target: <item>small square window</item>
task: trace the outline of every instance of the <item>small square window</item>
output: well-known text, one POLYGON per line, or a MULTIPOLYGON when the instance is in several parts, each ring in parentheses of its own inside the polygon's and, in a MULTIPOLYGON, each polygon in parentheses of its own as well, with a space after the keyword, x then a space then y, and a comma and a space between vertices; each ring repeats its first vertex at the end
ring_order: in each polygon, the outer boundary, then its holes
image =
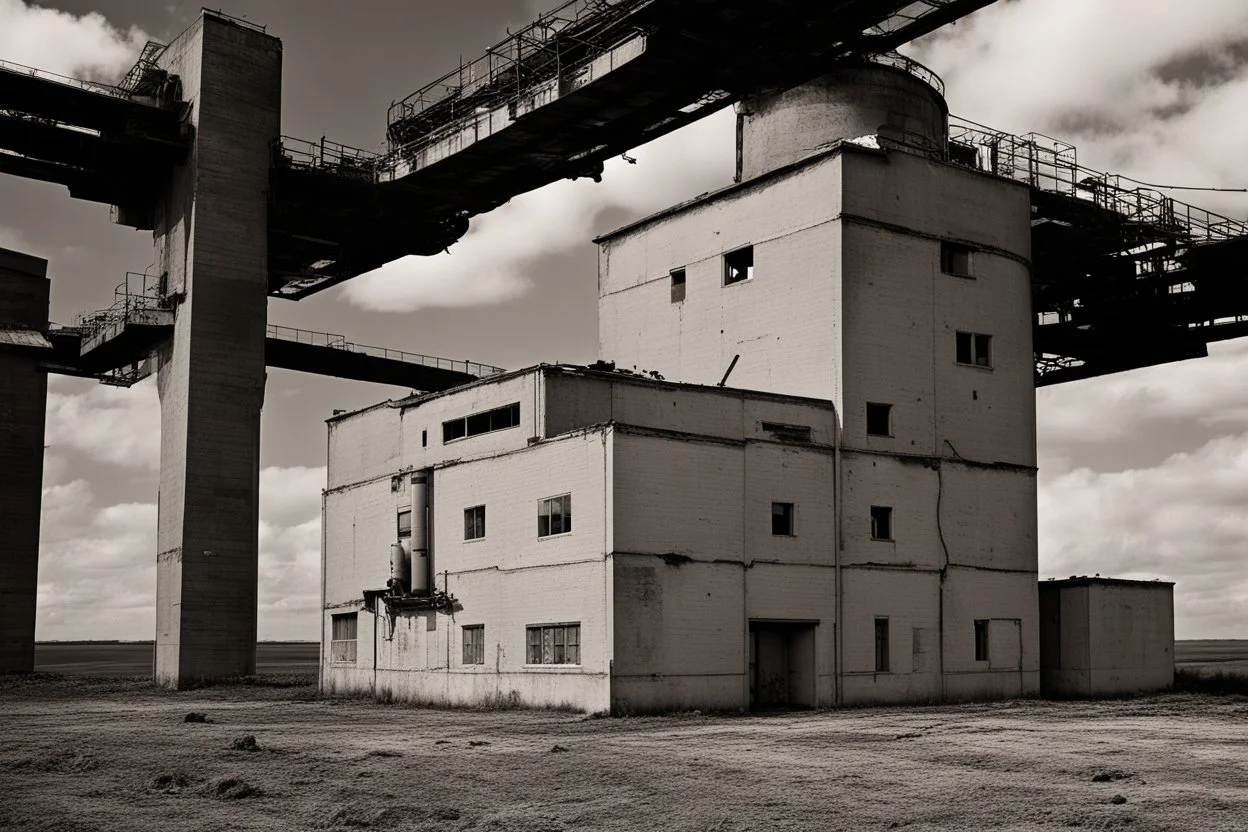
POLYGON ((670 302, 674 304, 679 303, 684 301, 686 296, 686 270, 682 268, 674 270, 670 273, 670 302))
POLYGON ((892 507, 871 506, 870 510, 871 524, 871 535, 873 540, 893 541, 892 522, 892 507))
POLYGON ((974 620, 975 656, 976 661, 989 661, 989 620, 974 620))
POLYGON ((410 509, 399 511, 397 515, 397 535, 400 539, 412 537, 412 513, 410 509))
POLYGON ((462 665, 484 665, 484 625, 468 625, 462 627, 462 665))
POLYGON ((889 652, 889 619, 882 617, 877 617, 874 621, 875 653, 875 672, 889 672, 890 661, 889 652))
POLYGON ((992 336, 983 334, 958 331, 955 335, 955 357, 957 363, 988 368, 992 368, 991 345, 992 336))
POLYGON ((892 436, 891 415, 892 404, 867 402, 866 407, 866 433, 871 436, 879 436, 888 437, 892 436))
POLYGON ((724 254, 723 258, 724 266, 724 286, 749 280, 754 277, 754 254, 752 245, 724 254))
POLYGON ((475 540, 485 537, 485 505, 464 509, 464 540, 475 540))
POLYGON ((793 536, 795 532, 795 526, 794 522, 795 508, 793 503, 779 502, 772 502, 772 534, 776 536, 793 536))
POLYGON ((570 494, 539 501, 538 530, 538 538, 568 533, 572 530, 571 509, 571 498, 570 494))
POLYGON ((968 246, 949 242, 941 242, 941 269, 943 273, 961 277, 974 277, 972 269, 973 265, 972 256, 973 249, 968 246))

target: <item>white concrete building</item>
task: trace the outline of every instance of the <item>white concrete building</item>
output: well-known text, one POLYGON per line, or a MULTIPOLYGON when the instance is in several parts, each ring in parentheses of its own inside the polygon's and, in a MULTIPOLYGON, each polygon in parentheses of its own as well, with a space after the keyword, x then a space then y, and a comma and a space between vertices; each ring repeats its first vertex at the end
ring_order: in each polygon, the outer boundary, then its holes
POLYGON ((1039 690, 1034 389, 1031 336, 1030 199, 1027 187, 943 161, 948 112, 938 91, 902 68, 844 68, 802 88, 756 98, 740 110, 737 183, 600 238, 600 355, 621 365, 657 371, 677 384, 563 368, 545 368, 483 381, 445 394, 380 406, 331 420, 329 484, 325 510, 325 657, 322 680, 327 688, 384 691, 416 699, 463 702, 514 694, 527 704, 570 704, 590 711, 923 701, 1032 694, 1039 690), (402 512, 423 504, 427 492, 434 583, 458 601, 456 612, 385 617, 365 612, 366 591, 384 588, 402 512), (549 533, 562 525, 567 494, 577 523, 570 533, 549 533), (729 372, 736 388, 713 388, 729 372), (479 505, 487 534, 476 538, 479 505), (433 486, 411 485, 417 471, 433 486))

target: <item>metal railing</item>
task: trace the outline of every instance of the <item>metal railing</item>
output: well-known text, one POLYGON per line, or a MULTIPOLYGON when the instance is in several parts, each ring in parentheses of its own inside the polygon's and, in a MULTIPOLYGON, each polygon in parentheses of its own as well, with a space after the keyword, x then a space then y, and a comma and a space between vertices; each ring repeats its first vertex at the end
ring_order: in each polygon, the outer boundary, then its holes
POLYGON ((115 287, 113 304, 105 309, 76 315, 74 319, 74 327, 82 332, 84 343, 109 328, 125 325, 136 312, 168 309, 163 290, 164 280, 160 277, 139 273, 126 273, 126 279, 115 287))
POLYGON ((304 330, 285 326, 267 325, 266 337, 307 345, 340 350, 382 359, 465 373, 479 377, 484 377, 506 372, 503 368, 465 360, 458 360, 412 353, 404 351, 360 344, 350 341, 345 336, 333 333, 304 330))
POLYGON ((279 164, 295 169, 327 172, 337 175, 373 182, 378 181, 379 172, 385 165, 385 159, 381 154, 330 141, 323 137, 318 141, 310 141, 282 135, 276 142, 274 147, 279 164))
POLYGON ((974 167, 985 172, 1022 182, 1035 189, 1083 200, 1118 216, 1120 221, 1147 227, 1150 232, 1163 232, 1187 242, 1219 241, 1248 236, 1248 224, 1179 201, 1156 190, 1139 185, 1124 177, 1094 170, 1078 164, 1075 146, 1037 133, 1018 136, 995 130, 965 119, 950 118, 950 148, 956 158, 958 145, 974 151, 974 167))
POLYGON ((641 31, 617 23, 654 0, 570 0, 487 50, 485 54, 446 74, 390 106, 388 135, 391 149, 411 152, 431 139, 434 133, 487 110, 518 101, 524 92, 584 65, 641 31))
POLYGON ((852 59, 864 60, 870 63, 900 69, 929 85, 943 97, 945 93, 945 86, 943 80, 932 70, 923 64, 897 52, 886 52, 888 53, 869 54, 858 56, 852 59))
POLYGON ((27 75, 56 83, 115 98, 129 99, 128 93, 117 86, 93 81, 78 79, 0 59, 0 68, 12 72, 27 75))

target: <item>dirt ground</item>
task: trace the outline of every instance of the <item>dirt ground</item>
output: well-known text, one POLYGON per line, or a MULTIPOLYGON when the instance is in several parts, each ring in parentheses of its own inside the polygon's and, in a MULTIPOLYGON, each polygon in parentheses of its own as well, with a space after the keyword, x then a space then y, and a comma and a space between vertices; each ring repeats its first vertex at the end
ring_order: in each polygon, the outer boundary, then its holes
POLYGON ((355 700, 319 699, 311 686, 236 685, 176 693, 155 690, 144 680, 38 675, 0 681, 0 830, 511 830, 529 832, 576 830, 1024 830, 1053 829, 1240 830, 1248 828, 1248 697, 1177 694, 1129 700, 1077 703, 1022 701, 974 705, 863 709, 769 715, 608 718, 535 711, 474 712, 420 709, 355 700), (186 722, 192 711, 207 721, 186 722))

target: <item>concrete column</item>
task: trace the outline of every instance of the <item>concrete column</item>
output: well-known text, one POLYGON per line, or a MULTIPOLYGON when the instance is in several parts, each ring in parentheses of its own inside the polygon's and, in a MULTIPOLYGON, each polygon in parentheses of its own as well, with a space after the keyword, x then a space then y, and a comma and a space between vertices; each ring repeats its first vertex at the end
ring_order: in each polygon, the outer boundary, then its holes
POLYGON ((158 63, 181 81, 183 100, 189 101, 193 145, 186 163, 175 170, 158 206, 155 234, 156 261, 165 272, 176 309, 174 336, 159 356, 158 383, 162 413, 158 538, 156 680, 169 687, 184 687, 203 680, 254 673, 257 611, 259 436, 265 377, 264 339, 267 309, 267 213, 271 143, 280 135, 281 43, 258 30, 206 13, 165 51, 158 63))
POLYGON ((0 248, 0 472, 0 599, 0 673, 33 671, 37 579, 47 378, 39 365, 42 351, 37 345, 48 326, 49 283, 46 277, 46 261, 0 248))

